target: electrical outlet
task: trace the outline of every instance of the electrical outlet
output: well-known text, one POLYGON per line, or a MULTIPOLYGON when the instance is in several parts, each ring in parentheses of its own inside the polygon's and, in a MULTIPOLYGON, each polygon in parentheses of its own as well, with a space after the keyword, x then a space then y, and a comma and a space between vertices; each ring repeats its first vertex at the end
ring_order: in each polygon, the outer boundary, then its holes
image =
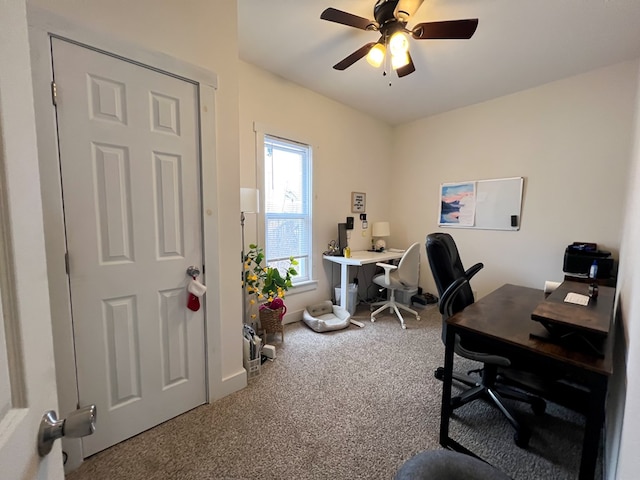
POLYGON ((367 237, 367 232, 366 230, 362 230, 362 237, 367 237))

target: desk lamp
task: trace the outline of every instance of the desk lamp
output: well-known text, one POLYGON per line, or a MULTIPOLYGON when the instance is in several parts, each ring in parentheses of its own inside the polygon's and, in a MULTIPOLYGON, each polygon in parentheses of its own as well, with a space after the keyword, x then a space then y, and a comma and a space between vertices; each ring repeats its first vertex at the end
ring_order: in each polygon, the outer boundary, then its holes
POLYGON ((375 241, 374 244, 374 249, 377 251, 382 251, 386 248, 386 244, 385 240, 380 237, 385 237, 390 236, 390 231, 389 222, 374 222, 372 228, 372 237, 375 241))

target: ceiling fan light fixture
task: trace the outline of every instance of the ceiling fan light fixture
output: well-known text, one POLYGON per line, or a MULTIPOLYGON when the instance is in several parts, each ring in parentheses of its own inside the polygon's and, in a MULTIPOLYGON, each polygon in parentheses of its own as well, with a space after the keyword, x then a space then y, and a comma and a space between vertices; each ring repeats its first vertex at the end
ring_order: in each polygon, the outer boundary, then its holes
POLYGON ((336 70, 344 70, 366 56, 368 63, 377 68, 385 62, 384 75, 393 67, 396 71, 398 78, 403 78, 417 70, 409 53, 409 36, 417 40, 438 39, 468 39, 473 36, 478 26, 478 18, 469 19, 423 22, 416 25, 409 29, 407 24, 425 0, 375 0, 373 12, 375 20, 371 20, 354 14, 333 8, 326 8, 319 17, 324 20, 362 30, 379 32, 380 37, 377 43, 373 42, 367 43, 344 58, 332 67, 336 70))
POLYGON ((402 31, 396 31, 389 39, 389 49, 392 55, 396 55, 400 56, 407 53, 409 49, 409 42, 407 37, 402 31))
POLYGON ((371 65, 376 68, 380 67, 383 63, 386 52, 386 47, 382 44, 378 43, 372 47, 369 51, 366 57, 367 62, 371 65))
POLYGON ((409 57, 408 52, 404 52, 406 53, 396 54, 392 54, 391 57, 391 61, 392 67, 395 71, 396 70, 409 64, 410 60, 409 57))

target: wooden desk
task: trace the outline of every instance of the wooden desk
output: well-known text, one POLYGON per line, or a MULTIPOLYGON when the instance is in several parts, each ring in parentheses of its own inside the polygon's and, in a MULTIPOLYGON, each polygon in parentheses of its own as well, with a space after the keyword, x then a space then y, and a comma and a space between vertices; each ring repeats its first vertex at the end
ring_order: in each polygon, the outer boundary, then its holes
POLYGON ((615 292, 614 288, 603 286, 599 287, 597 298, 590 298, 589 303, 585 306, 564 302, 565 297, 570 293, 588 295, 589 285, 585 282, 565 281, 547 298, 538 304, 531 315, 532 319, 541 323, 548 330, 543 338, 549 341, 558 342, 575 349, 581 349, 603 357, 603 347, 610 329, 615 292))
MULTIPOLYGON (((531 314, 544 298, 542 290, 506 284, 452 317, 448 321, 446 342, 440 432, 440 443, 444 447, 468 453, 473 453, 449 437, 449 422, 452 410, 450 405, 454 356, 453 346, 456 332, 468 337, 476 336, 492 347, 492 352, 532 366, 541 374, 545 372, 560 372, 584 388, 588 399, 584 411, 586 422, 579 475, 580 479, 592 479, 594 475, 603 420, 608 379, 613 370, 612 363, 613 335, 607 335, 603 346, 604 356, 600 357, 578 351, 571 350, 559 344, 547 342, 529 334, 544 335, 545 331, 543 326, 532 320, 531 314)), ((612 302, 613 298, 598 298, 603 303, 612 302)), ((561 398, 547 397, 562 404, 561 398)))

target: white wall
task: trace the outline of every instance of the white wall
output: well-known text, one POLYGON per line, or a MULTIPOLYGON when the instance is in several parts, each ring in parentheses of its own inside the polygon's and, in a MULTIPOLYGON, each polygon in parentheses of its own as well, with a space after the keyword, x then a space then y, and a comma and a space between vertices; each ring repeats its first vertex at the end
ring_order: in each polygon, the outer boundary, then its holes
POLYGON ((625 211, 627 213, 620 256, 620 271, 618 279, 618 296, 617 315, 620 321, 616 333, 618 335, 616 345, 617 360, 614 366, 614 376, 610 384, 610 394, 607 415, 607 451, 610 467, 610 478, 625 480, 637 479, 640 466, 640 458, 637 453, 640 446, 640 385, 638 381, 640 368, 640 348, 636 349, 640 336, 640 257, 638 250, 640 242, 640 219, 637 214, 640 209, 640 88, 636 101, 635 146, 632 156, 632 167, 628 173, 629 182, 628 199, 625 211))
MULTIPOLYGON (((365 249, 370 247, 371 222, 378 220, 390 220, 392 230, 395 225, 389 203, 389 178, 396 173, 391 147, 391 128, 384 123, 274 75, 250 64, 240 62, 240 131, 241 181, 243 187, 256 187, 256 145, 253 127, 255 121, 276 133, 287 136, 292 140, 307 142, 313 145, 314 212, 313 278, 318 280, 317 289, 299 294, 289 291, 286 298, 289 313, 285 321, 299 320, 304 307, 318 301, 330 298, 332 285, 339 283, 339 270, 337 266, 333 268, 323 263, 322 254, 330 240, 337 238, 337 223, 344 222, 347 216, 355 216, 355 227, 351 234, 350 245, 355 249, 365 249), (350 203, 352 191, 366 193, 366 210, 369 226, 364 237, 358 215, 351 213, 350 203)), ((255 216, 247 216, 247 244, 256 240, 255 216)), ((371 272, 359 272, 363 276, 371 272)))
MULTIPOLYGON (((451 233, 456 240, 466 267, 481 261, 486 267, 474 278, 473 287, 482 296, 506 282, 541 288, 545 280, 562 280, 563 249, 574 241, 597 242, 600 248, 612 251, 617 258, 620 245, 630 155, 638 63, 634 61, 601 69, 479 104, 423 119, 397 127, 394 136, 394 171, 398 173, 392 177, 390 202, 398 223, 405 226, 398 243, 424 242, 426 234, 440 230, 451 233), (441 229, 437 226, 440 183, 517 176, 526 177, 520 232, 459 229, 441 229)), ((437 292, 424 255, 420 283, 428 291, 437 292)))
MULTIPOLYGON (((237 24, 237 1, 223 0, 193 0, 189 2, 170 1, 159 3, 153 0, 111 0, 107 2, 96 0, 29 0, 30 4, 53 12, 86 28, 145 49, 165 54, 213 72, 218 76, 218 88, 216 92, 216 132, 208 132, 216 137, 216 150, 218 182, 215 188, 220 206, 220 225, 237 225, 239 208, 238 69, 237 24)), ((219 265, 207 265, 207 281, 210 289, 217 289, 217 297, 224 300, 220 306, 221 315, 219 325, 220 351, 213 352, 216 359, 216 381, 223 387, 225 379, 237 377, 243 372, 241 342, 241 291, 236 281, 230 281, 228 273, 239 269, 240 231, 234 227, 219 230, 216 240, 220 260, 219 265)), ((232 392, 219 390, 216 396, 223 396, 232 392)))

